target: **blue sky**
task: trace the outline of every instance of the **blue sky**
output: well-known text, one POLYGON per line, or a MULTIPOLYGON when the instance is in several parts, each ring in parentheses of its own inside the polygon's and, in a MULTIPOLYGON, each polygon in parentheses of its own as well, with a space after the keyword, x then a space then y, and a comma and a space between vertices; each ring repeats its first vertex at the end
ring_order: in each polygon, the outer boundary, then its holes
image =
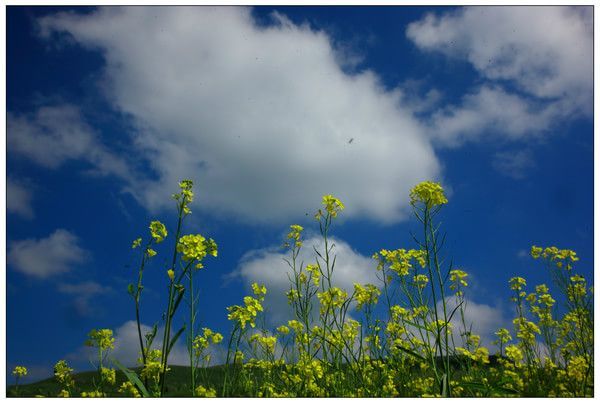
MULTIPOLYGON (((148 235, 148 221, 160 218, 173 233, 175 214, 170 198, 180 179, 193 178, 197 195, 187 229, 216 239, 220 257, 209 260, 199 275, 202 323, 227 334, 226 306, 238 303, 254 280, 269 286, 272 324, 285 317, 280 246, 291 223, 305 225, 309 239, 318 230, 311 218, 323 194, 334 193, 347 207, 333 229, 340 259, 340 286, 373 280, 375 266, 368 257, 382 248, 414 248, 410 232, 418 231, 408 205, 410 187, 423 180, 437 180, 447 189, 449 202, 440 216, 447 235, 447 256, 472 276, 468 297, 472 318, 485 338, 498 327, 511 324, 508 278, 521 274, 532 285, 551 281, 543 267, 526 256, 531 244, 575 249, 581 258, 577 270, 593 280, 593 24, 591 7, 486 7, 480 8, 412 7, 96 8, 7 7, 7 366, 28 365, 33 379, 48 376, 54 363, 65 357, 78 369, 90 368, 82 345, 90 328, 112 327, 120 343, 114 355, 126 362, 134 360, 136 346, 130 343, 134 306, 125 289, 136 275, 137 256, 130 248, 132 239, 148 235)), ((141 320, 147 326, 159 321, 166 297, 165 257, 171 245, 168 238, 147 273, 141 320)))

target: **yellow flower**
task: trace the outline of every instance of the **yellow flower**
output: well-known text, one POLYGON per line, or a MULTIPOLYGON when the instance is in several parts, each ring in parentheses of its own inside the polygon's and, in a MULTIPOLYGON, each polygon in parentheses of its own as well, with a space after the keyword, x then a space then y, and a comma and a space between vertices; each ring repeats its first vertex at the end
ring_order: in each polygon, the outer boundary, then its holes
MULTIPOLYGON (((294 242, 294 247, 299 248, 302 244, 301 238, 301 234, 304 229, 302 226, 295 224, 290 226, 290 231, 287 236, 287 239, 293 240, 294 242)), ((285 247, 290 247, 289 243, 285 242, 285 247)))
POLYGON ((188 235, 182 236, 179 240, 176 248, 178 253, 182 253, 184 261, 193 261, 197 260, 200 261, 208 254, 217 257, 217 247, 216 242, 212 239, 207 239, 198 233, 194 235, 188 235))
POLYGON ((506 347, 505 352, 506 356, 515 363, 519 363, 522 361, 523 357, 523 353, 519 348, 519 347, 515 345, 511 345, 506 347))
POLYGON ((460 286, 466 287, 468 284, 465 279, 468 275, 467 273, 461 270, 451 270, 450 273, 450 280, 453 284, 449 288, 453 290, 456 289, 460 286))
POLYGON ((411 204, 414 205, 418 202, 422 202, 429 208, 434 206, 446 204, 448 201, 445 196, 443 187, 439 183, 435 182, 428 181, 424 181, 417 185, 411 190, 410 194, 411 204))
POLYGON ((253 283, 251 286, 254 294, 259 297, 262 296, 266 295, 267 291, 267 290, 266 286, 262 285, 260 285, 257 283, 253 283))
POLYGON ((56 379, 60 384, 71 388, 75 384, 71 376, 71 372, 73 372, 73 369, 69 367, 65 360, 60 360, 55 364, 54 369, 54 375, 56 379))
POLYGON ((354 283, 355 295, 355 299, 357 303, 357 309, 359 310, 365 305, 373 304, 377 304, 378 297, 381 293, 377 287, 372 284, 367 284, 364 286, 358 283, 354 283))
POLYGON ((282 325, 277 328, 277 330, 278 332, 284 335, 285 335, 289 334, 290 330, 287 326, 283 325, 282 325))
POLYGON ((66 398, 70 397, 70 394, 68 390, 63 389, 58 393, 57 397, 66 398))
POLYGON ((418 274, 413 277, 413 280, 416 286, 419 288, 423 289, 427 284, 429 280, 427 276, 423 274, 418 274))
POLYGON ((152 221, 150 224, 149 228, 151 232, 151 235, 157 243, 161 242, 165 239, 167 235, 167 231, 165 225, 163 224, 159 221, 152 221))
POLYGON ((317 293, 317 296, 321 305, 320 309, 322 313, 326 312, 330 308, 340 308, 345 301, 347 297, 347 292, 337 287, 333 287, 325 291, 317 293))
POLYGON ((114 369, 110 369, 103 367, 101 369, 101 378, 103 382, 105 382, 110 385, 114 385, 116 380, 116 372, 114 369))
POLYGON ((114 342, 113 331, 110 329, 92 329, 88 335, 89 339, 87 340, 85 344, 92 347, 98 347, 102 349, 114 349, 114 342))
POLYGON ((322 199, 322 204, 324 205, 325 209, 330 215, 332 217, 336 217, 338 213, 342 211, 345 207, 343 203, 333 195, 329 194, 330 195, 324 195, 322 199))
POLYGON ((512 337, 509 330, 505 328, 500 328, 499 330, 494 333, 498 337, 498 341, 494 342, 494 344, 498 344, 498 342, 504 344, 513 339, 512 338, 512 337))
POLYGON ((23 366, 17 366, 13 369, 12 374, 17 377, 22 377, 27 375, 28 373, 27 368, 23 366))
POLYGON ((313 282, 314 286, 318 287, 320 282, 321 273, 320 272, 319 266, 315 264, 310 264, 305 267, 306 271, 310 273, 311 275, 311 279, 313 282))
POLYGON ((526 281, 524 278, 520 277, 512 277, 509 281, 510 287, 512 290, 519 291, 526 285, 526 281))
POLYGON ((134 240, 132 244, 132 249, 134 249, 140 246, 142 241, 142 238, 138 238, 134 240))
POLYGON ((194 394, 196 397, 209 398, 214 398, 218 395, 216 395, 216 390, 213 388, 205 388, 204 386, 200 385, 195 389, 194 394))
POLYGON ((119 387, 118 392, 123 393, 131 397, 137 398, 141 397, 141 396, 137 389, 132 382, 128 381, 127 382, 123 382, 121 386, 119 387))
POLYGON ((173 280, 174 282, 175 272, 171 269, 170 269, 167 272, 168 276, 172 282, 173 280))
POLYGON ((400 276, 405 276, 409 274, 409 270, 412 269, 415 261, 422 267, 425 267, 426 263, 426 251, 412 249, 408 250, 404 249, 390 250, 383 249, 378 253, 374 254, 372 257, 379 261, 377 269, 382 270, 384 264, 389 264, 391 270, 400 276))

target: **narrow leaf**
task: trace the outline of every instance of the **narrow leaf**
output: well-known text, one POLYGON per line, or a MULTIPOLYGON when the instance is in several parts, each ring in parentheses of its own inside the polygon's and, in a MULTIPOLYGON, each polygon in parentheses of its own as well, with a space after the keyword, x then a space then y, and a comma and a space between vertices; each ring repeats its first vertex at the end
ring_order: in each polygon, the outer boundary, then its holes
POLYGON ((177 340, 184 331, 186 327, 185 325, 180 329, 178 331, 171 340, 167 351, 167 357, 177 340))
POLYGON ((151 397, 151 396, 135 372, 125 367, 118 361, 113 359, 112 361, 114 365, 118 367, 122 371, 129 381, 135 385, 140 393, 141 393, 142 397, 151 397))

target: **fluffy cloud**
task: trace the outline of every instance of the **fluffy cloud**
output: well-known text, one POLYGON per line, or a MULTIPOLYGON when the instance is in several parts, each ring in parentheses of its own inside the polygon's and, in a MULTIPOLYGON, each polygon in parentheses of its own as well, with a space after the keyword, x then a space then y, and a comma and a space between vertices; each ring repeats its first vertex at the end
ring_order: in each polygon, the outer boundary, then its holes
MULTIPOLYGON (((137 365, 137 359, 139 356, 139 341, 136 322, 132 320, 126 322, 115 330, 115 348, 111 355, 113 358, 117 359, 123 364, 127 366, 132 366, 137 365)), ((181 341, 186 339, 183 334, 170 352, 169 359, 169 363, 173 365, 189 365, 189 358, 186 347, 181 341)), ((153 348, 162 348, 162 335, 164 331, 164 327, 158 329, 153 348)), ((142 324, 142 336, 150 331, 152 327, 142 324)))
POLYGON ((420 124, 401 106, 400 91, 385 91, 374 72, 364 71, 349 75, 344 72, 344 53, 336 50, 327 34, 311 30, 307 25, 296 26, 281 15, 275 15, 273 26, 256 25, 249 9, 232 7, 171 7, 108 7, 87 14, 59 13, 39 20, 40 34, 49 40, 65 33, 84 47, 101 51, 105 59, 105 90, 116 109, 129 114, 137 125, 133 146, 147 158, 158 178, 135 182, 130 190, 146 206, 154 210, 170 203, 164 191, 182 178, 192 177, 199 185, 198 205, 217 213, 228 214, 252 222, 285 220, 312 210, 322 194, 333 193, 347 204, 346 216, 364 216, 383 222, 399 221, 406 213, 408 190, 418 181, 438 177, 438 162, 420 124))
POLYGON ((99 142, 93 129, 85 122, 79 109, 72 105, 43 106, 30 115, 16 115, 11 113, 7 113, 7 148, 8 152, 22 155, 44 167, 55 168, 70 160, 85 160, 93 166, 96 173, 104 175, 110 174, 125 178, 128 178, 128 167, 123 161, 116 157, 104 146, 99 142))
POLYGON ((19 215, 25 218, 29 219, 33 218, 34 214, 31 204, 32 202, 32 191, 19 182, 15 181, 9 177, 8 177, 6 182, 7 190, 6 194, 7 212, 19 215))
MULTIPOLYGON (((114 348, 110 353, 110 359, 118 360, 119 362, 127 367, 134 367, 139 366, 138 359, 140 355, 139 339, 137 329, 137 324, 133 319, 124 323, 120 326, 114 329, 114 348)), ((169 356, 169 365, 189 365, 189 358, 186 347, 182 341, 186 338, 182 335, 178 341, 173 347, 169 356)), ((74 352, 67 355, 65 359, 76 364, 82 364, 97 361, 97 352, 88 347, 81 347, 74 352)), ((161 349, 163 344, 161 344, 164 328, 158 328, 156 337, 152 348, 161 349)), ((141 324, 142 336, 151 331, 151 326, 141 324)))
POLYGON ((470 63, 483 79, 495 85, 487 84, 465 96, 461 104, 450 108, 442 116, 435 116, 432 132, 443 133, 441 139, 454 143, 460 140, 466 140, 494 128, 514 138, 546 130, 555 120, 583 116, 591 116, 593 89, 593 19, 591 7, 487 7, 466 7, 439 15, 429 14, 422 19, 409 25, 405 34, 421 49, 440 53, 470 63), (500 84, 514 90, 509 94, 499 88, 500 84))
POLYGON ((82 316, 89 316, 94 312, 94 308, 90 304, 90 300, 99 296, 105 295, 114 291, 111 287, 101 285, 101 284, 91 281, 76 284, 60 283, 58 286, 58 291, 62 293, 74 296, 73 306, 77 315, 82 316))
POLYGON ((516 140, 526 136, 538 136, 558 119, 559 112, 556 107, 550 106, 543 108, 531 103, 519 96, 509 93, 497 86, 486 86, 477 87, 474 92, 464 95, 459 105, 448 105, 439 109, 431 115, 430 128, 433 137, 448 146, 458 146, 467 141, 477 140, 484 134, 488 135, 502 136, 507 139, 516 140))
POLYGON ((45 238, 37 239, 28 239, 9 243, 8 247, 7 262, 14 269, 27 275, 41 279, 70 271, 72 267, 85 261, 88 253, 79 246, 79 240, 75 235, 64 229, 58 229, 45 238))
MULTIPOLYGON (((273 248, 249 252, 243 257, 237 270, 233 275, 241 277, 248 289, 254 281, 266 285, 268 291, 265 301, 266 316, 270 324, 277 325, 287 321, 293 317, 292 311, 288 304, 286 293, 290 288, 288 275, 292 275, 292 270, 284 260, 289 258, 288 254, 280 250, 273 248)), ((346 242, 333 238, 328 241, 335 243, 334 252, 337 256, 332 279, 332 285, 342 288, 351 293, 355 282, 363 284, 369 283, 378 285, 380 282, 377 277, 373 259, 364 256, 355 251, 346 242)), ((325 248, 321 237, 312 237, 304 241, 303 247, 297 261, 305 264, 313 264, 317 261, 312 247, 322 252, 325 248)))
MULTIPOLYGON (((480 304, 466 298, 463 306, 465 323, 472 333, 480 336, 481 345, 487 347, 492 354, 495 350, 492 342, 497 338, 494 334, 499 328, 503 327, 511 329, 510 320, 506 318, 503 309, 498 306, 493 306, 485 304, 480 304)), ((459 332, 463 332, 464 330, 458 310, 450 321, 453 327, 457 345, 461 345, 459 332)), ((451 312, 457 307, 458 301, 453 297, 446 298, 447 304, 447 309, 451 312)), ((441 301, 437 304, 440 313, 443 309, 441 301)))
POLYGON ((520 179, 524 178, 527 170, 532 168, 535 165, 532 153, 527 150, 519 150, 515 151, 508 151, 496 153, 492 162, 492 166, 499 172, 514 179, 520 179))

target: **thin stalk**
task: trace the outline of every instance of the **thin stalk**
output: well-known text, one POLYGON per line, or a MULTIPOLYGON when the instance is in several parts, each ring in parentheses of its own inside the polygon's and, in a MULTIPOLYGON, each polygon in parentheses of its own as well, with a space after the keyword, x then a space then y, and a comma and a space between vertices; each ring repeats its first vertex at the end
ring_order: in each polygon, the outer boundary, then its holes
MULTIPOLYGON (((170 331, 172 315, 174 283, 172 280, 169 287, 169 300, 166 319, 166 323, 163 338, 162 353, 161 357, 162 363, 162 367, 160 381, 160 395, 162 396, 164 393, 166 374, 168 346, 170 342, 170 331)), ((185 202, 185 196, 182 202, 178 206, 178 220, 172 260, 171 269, 174 270, 177 257, 177 244, 180 234, 183 217, 183 206, 185 202)))

